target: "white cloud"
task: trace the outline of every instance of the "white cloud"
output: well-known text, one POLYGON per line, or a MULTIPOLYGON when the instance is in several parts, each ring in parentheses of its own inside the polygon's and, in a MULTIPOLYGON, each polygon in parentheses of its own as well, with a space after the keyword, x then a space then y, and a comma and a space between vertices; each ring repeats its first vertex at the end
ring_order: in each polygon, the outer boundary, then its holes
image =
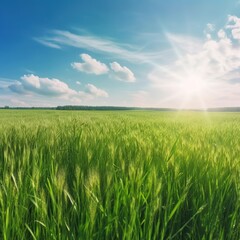
POLYGON ((222 38, 226 38, 227 37, 226 32, 222 29, 220 29, 217 34, 219 35, 217 36, 221 39, 222 38))
POLYGON ((206 26, 205 31, 204 29, 204 33, 207 39, 210 40, 212 37, 211 33, 215 31, 215 27, 216 28, 214 24, 210 23, 209 22, 206 26))
POLYGON ((207 31, 210 31, 211 32, 215 30, 215 25, 211 23, 208 23, 207 26, 207 31))
POLYGON ((107 66, 99 61, 98 61, 90 56, 91 55, 86 54, 82 54, 80 55, 83 61, 82 63, 76 62, 72 63, 71 66, 75 69, 79 71, 91 74, 99 75, 107 73, 109 70, 107 66))
POLYGON ((213 38, 212 37, 211 34, 206 34, 206 38, 209 40, 213 38))
POLYGON ((235 28, 239 28, 240 26, 240 18, 239 18, 236 16, 232 15, 228 15, 228 19, 226 28, 232 28, 230 29, 235 28))
POLYGON ((86 86, 87 90, 86 93, 87 93, 94 96, 101 97, 108 97, 108 93, 107 92, 103 90, 98 88, 92 84, 87 84, 86 86))
POLYGON ((23 89, 27 92, 33 92, 42 95, 48 96, 52 96, 71 95, 76 94, 76 91, 70 88, 67 84, 62 81, 58 79, 52 78, 54 79, 46 78, 42 78, 33 74, 28 74, 30 75, 25 75, 21 77, 21 82, 18 82, 17 86, 22 89, 23 89))
POLYGON ((66 83, 60 80, 53 78, 54 79, 46 78, 42 78, 32 74, 28 74, 30 75, 25 75, 21 77, 21 81, 16 81, 13 83, 9 84, 8 89, 17 94, 22 95, 27 95, 33 97, 38 95, 47 97, 51 97, 73 101, 78 102, 84 100, 84 98, 106 97, 109 95, 103 90, 98 88, 91 84, 86 85, 86 91, 79 91, 79 92, 75 90, 70 88, 66 83))
POLYGON ((57 81, 56 80, 52 80, 45 78, 46 79, 42 78, 40 79, 39 77, 32 74, 29 75, 25 75, 22 77, 21 77, 23 84, 26 89, 32 89, 37 88, 35 89, 40 89, 41 85, 40 82, 41 80, 41 83, 51 80, 49 81, 53 83, 53 82, 57 81))
MULTIPOLYGON (((79 71, 91 74, 99 75, 108 73, 109 72, 109 68, 105 64, 98 61, 87 54, 82 54, 80 55, 83 61, 82 63, 76 62, 75 62, 70 65, 75 69, 79 71)), ((113 62, 109 64, 111 68, 113 73, 112 72, 113 77, 121 81, 128 82, 135 82, 135 77, 133 73, 130 69, 125 66, 121 66, 118 62, 113 62)), ((77 82, 78 85, 81 82, 77 82)))
POLYGON ((26 95, 27 93, 27 92, 24 88, 23 84, 19 81, 16 81, 16 82, 9 85, 8 84, 8 89, 9 89, 13 92, 20 94, 26 95))
POLYGON ((111 64, 110 62, 110 66, 114 73, 114 77, 119 80, 121 81, 130 82, 135 82, 135 77, 133 73, 130 69, 125 66, 121 66, 120 64, 116 62, 112 62, 111 64))
POLYGON ((235 39, 240 40, 240 18, 239 18, 236 16, 229 15, 228 18, 228 23, 226 27, 226 29, 231 29, 232 37, 235 39))
POLYGON ((81 85, 81 82, 80 81, 76 81, 76 83, 77 85, 81 85))

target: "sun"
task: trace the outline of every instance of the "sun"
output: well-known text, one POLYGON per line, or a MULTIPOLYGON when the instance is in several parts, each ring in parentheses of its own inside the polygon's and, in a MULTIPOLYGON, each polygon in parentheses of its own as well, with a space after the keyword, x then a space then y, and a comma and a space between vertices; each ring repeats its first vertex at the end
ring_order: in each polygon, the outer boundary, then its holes
POLYGON ((209 84, 207 80, 206 76, 204 72, 195 72, 194 69, 192 71, 190 70, 178 75, 178 79, 175 80, 175 95, 178 96, 179 102, 179 109, 186 108, 197 108, 206 109, 206 101, 209 96, 208 97, 209 91, 209 84))
POLYGON ((195 73, 189 72, 188 73, 180 78, 177 85, 178 90, 181 94, 182 96, 186 97, 190 97, 199 96, 197 97, 204 95, 204 91, 206 90, 206 82, 204 78, 200 75, 195 73))

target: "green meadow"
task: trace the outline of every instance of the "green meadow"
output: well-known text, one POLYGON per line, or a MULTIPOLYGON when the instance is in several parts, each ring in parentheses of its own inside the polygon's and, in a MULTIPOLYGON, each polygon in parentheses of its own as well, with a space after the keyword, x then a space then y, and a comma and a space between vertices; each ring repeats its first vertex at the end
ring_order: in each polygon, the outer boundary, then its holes
POLYGON ((171 112, 137 111, 88 111, 0 110, 0 239, 7 240, 43 239, 74 240, 78 239, 89 240, 93 239, 168 240, 173 239, 240 240, 240 113, 171 112))

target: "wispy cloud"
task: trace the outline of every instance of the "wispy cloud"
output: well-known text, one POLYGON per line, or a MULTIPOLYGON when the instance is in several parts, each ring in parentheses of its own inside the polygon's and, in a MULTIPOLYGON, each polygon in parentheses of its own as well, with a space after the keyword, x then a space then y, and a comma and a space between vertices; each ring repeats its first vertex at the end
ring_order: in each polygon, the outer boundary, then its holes
POLYGON ((47 39, 33 38, 34 40, 42 44, 43 45, 47 46, 48 47, 57 49, 61 49, 61 46, 57 44, 52 42, 50 39, 48 41, 47 39))
POLYGON ((173 51, 177 56, 178 57, 180 56, 178 56, 181 52, 188 53, 193 53, 199 51, 199 50, 202 46, 203 42, 202 40, 192 36, 176 34, 167 32, 166 31, 165 36, 166 38, 169 43, 170 44, 173 51))
POLYGON ((81 57, 83 62, 82 63, 78 62, 75 62, 71 64, 72 67, 77 70, 81 72, 85 72, 85 73, 98 75, 105 74, 109 71, 108 67, 103 63, 91 57, 90 55, 86 54, 81 54, 80 57, 81 57))
POLYGON ((102 53, 107 54, 116 58, 120 58, 129 61, 137 63, 150 63, 154 60, 162 58, 167 53, 164 51, 145 51, 140 47, 135 45, 119 43, 115 41, 103 37, 99 37, 91 34, 83 33, 79 34, 73 33, 69 31, 58 30, 54 30, 46 37, 42 37, 34 38, 36 41, 46 46, 54 48, 60 48, 63 46, 68 46, 88 50, 88 51, 102 53))
POLYGON ((12 79, 0 77, 0 89, 7 88, 8 88, 9 85, 14 83, 17 81, 12 79))

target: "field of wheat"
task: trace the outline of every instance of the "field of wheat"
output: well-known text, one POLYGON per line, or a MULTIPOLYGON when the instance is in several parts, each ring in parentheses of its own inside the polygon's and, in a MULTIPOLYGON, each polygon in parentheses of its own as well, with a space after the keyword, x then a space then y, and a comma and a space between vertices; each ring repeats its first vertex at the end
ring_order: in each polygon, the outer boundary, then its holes
POLYGON ((234 113, 172 112, 130 111, 68 111, 24 110, 0 110, 0 239, 6 240, 15 239, 81 239, 85 240, 96 239, 161 239, 201 239, 236 240, 240 239, 240 114, 234 113))

